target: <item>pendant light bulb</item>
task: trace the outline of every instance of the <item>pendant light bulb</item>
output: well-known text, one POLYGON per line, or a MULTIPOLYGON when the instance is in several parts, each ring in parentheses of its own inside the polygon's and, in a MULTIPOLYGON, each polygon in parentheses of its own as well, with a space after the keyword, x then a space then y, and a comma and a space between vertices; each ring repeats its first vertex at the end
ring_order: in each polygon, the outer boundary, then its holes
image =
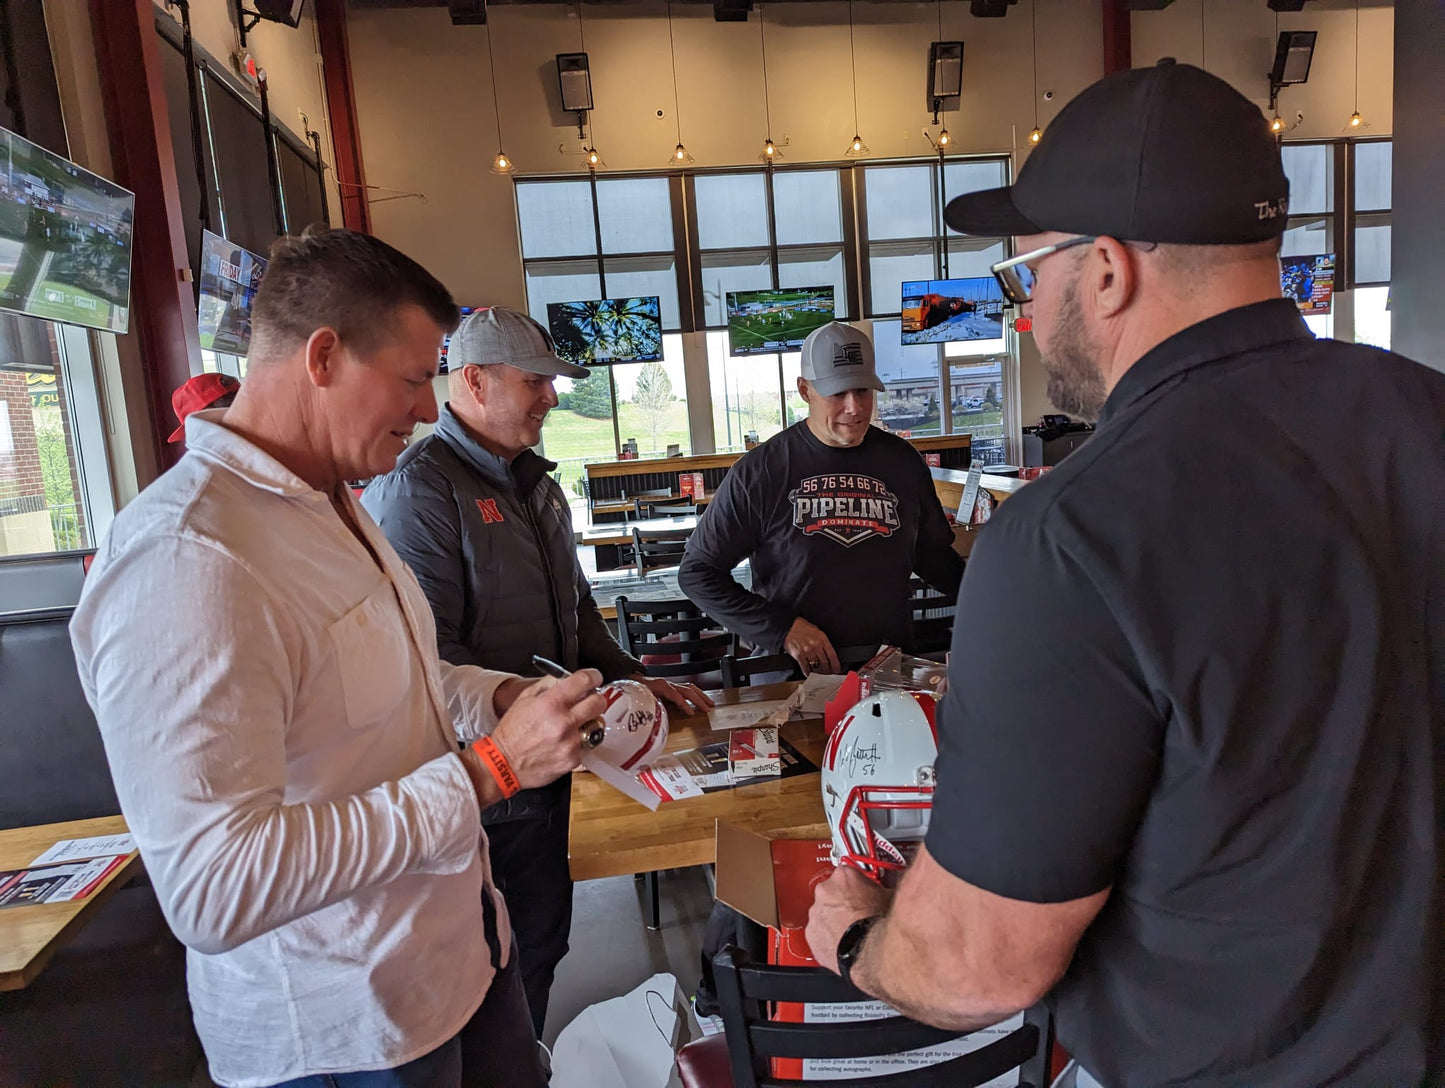
POLYGON ((939 148, 945 148, 949 146, 951 142, 951 137, 947 129, 942 129, 936 142, 939 148))
POLYGON ((500 175, 509 175, 515 171, 515 165, 505 153, 499 149, 491 168, 492 173, 500 175))
POLYGON ((1036 145, 1040 142, 1043 134, 1041 128, 1035 127, 1029 134, 1029 142, 1036 145))
POLYGON ((859 134, 855 134, 844 154, 848 158, 860 158, 868 156, 871 152, 867 145, 863 142, 859 134))
POLYGON ((1278 134, 1284 131, 1285 127, 1284 121, 1276 114, 1272 119, 1269 126, 1272 133, 1278 134))
POLYGON ((1363 123, 1363 118, 1359 112, 1355 111, 1349 118, 1349 126, 1355 128, 1360 127, 1363 123))
POLYGON ((777 162, 782 160, 785 157, 774 142, 770 137, 765 139, 762 151, 758 157, 760 161, 767 163, 777 162))
POLYGON ((692 165, 697 160, 688 152, 683 144, 679 141, 669 159, 669 166, 676 168, 692 165))

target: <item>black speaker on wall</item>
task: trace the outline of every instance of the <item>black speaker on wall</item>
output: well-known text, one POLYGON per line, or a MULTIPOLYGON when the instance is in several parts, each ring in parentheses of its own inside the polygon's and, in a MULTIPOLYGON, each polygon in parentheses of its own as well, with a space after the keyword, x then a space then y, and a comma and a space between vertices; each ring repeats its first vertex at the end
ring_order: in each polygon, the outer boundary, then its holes
POLYGON ((487 21, 487 14, 485 0, 448 0, 447 6, 452 24, 457 26, 468 25, 485 25, 487 21))
POLYGON ((1008 7, 1014 5, 1018 0, 970 0, 970 13, 975 17, 1003 18, 1007 13, 1008 7))
POLYGON ((568 112, 592 111, 593 103, 587 53, 556 54, 562 109, 568 112))

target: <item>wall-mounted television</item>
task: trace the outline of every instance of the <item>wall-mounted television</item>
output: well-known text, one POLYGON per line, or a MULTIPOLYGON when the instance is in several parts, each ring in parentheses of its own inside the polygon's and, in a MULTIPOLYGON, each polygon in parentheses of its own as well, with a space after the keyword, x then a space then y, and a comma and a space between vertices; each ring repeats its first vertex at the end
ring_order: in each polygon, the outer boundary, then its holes
POLYGON ((122 333, 128 329, 130 270, 135 200, 131 192, 4 129, 0 129, 0 309, 122 333))
MULTIPOLYGON (((448 373, 448 348, 452 334, 448 333, 444 338, 440 349, 438 373, 448 373)), ((479 308, 462 306, 460 310, 461 317, 459 323, 466 320, 467 316, 475 312, 479 308)))
POLYGON ((1284 295, 1294 300, 1302 315, 1326 315, 1331 312, 1335 261, 1333 253, 1318 255, 1281 257, 1281 281, 1284 295))
POLYGON ((997 281, 990 277, 926 281, 907 281, 902 284, 901 313, 901 344, 908 345, 995 339, 1003 338, 1005 301, 997 281))
POLYGON ((559 357, 576 365, 599 366, 633 362, 659 361, 663 358, 661 311, 659 295, 547 304, 548 323, 559 357))
POLYGON ((253 300, 268 262, 263 258, 209 231, 202 231, 201 272, 199 280, 198 322, 200 343, 204 349, 241 356, 248 356, 252 330, 251 313, 253 300))
POLYGON ((833 321, 835 315, 834 288, 826 286, 771 290, 726 292, 730 356, 741 356, 798 351, 809 333, 833 321))

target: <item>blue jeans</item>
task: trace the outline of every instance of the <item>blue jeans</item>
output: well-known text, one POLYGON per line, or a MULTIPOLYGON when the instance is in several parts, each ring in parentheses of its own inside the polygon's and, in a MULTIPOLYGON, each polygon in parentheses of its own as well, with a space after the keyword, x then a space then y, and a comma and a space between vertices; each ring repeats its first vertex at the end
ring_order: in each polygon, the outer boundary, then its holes
POLYGON ((507 967, 497 973, 480 1008, 458 1034, 433 1051, 393 1069, 311 1075, 278 1084, 273 1088, 545 1088, 548 1080, 542 1068, 518 964, 520 955, 514 938, 507 967))

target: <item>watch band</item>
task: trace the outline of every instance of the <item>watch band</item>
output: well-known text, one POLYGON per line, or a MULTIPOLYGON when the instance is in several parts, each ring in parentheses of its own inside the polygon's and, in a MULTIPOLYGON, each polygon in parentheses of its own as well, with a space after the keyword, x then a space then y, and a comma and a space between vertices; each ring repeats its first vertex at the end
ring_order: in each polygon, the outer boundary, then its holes
POLYGON ((846 982, 853 984, 851 973, 861 952, 863 941, 880 916, 870 916, 855 921, 845 930, 839 941, 837 952, 837 960, 839 973, 846 982))

